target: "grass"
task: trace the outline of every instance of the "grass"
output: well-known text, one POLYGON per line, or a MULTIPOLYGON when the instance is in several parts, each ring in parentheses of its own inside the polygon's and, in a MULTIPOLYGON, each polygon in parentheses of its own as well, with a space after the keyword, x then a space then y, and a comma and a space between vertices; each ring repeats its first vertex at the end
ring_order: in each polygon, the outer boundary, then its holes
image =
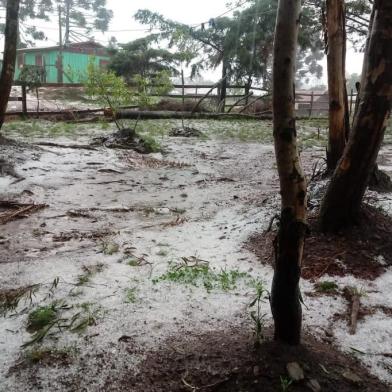
POLYGON ((84 266, 82 267, 83 273, 77 277, 76 286, 83 286, 90 282, 91 278, 96 274, 102 272, 105 267, 106 266, 102 263, 98 263, 98 264, 88 266, 84 266))
POLYGON ((61 361, 67 361, 71 356, 76 354, 78 350, 75 346, 69 346, 71 347, 55 348, 35 348, 27 350, 23 353, 24 360, 28 363, 34 364, 42 362, 49 362, 51 363, 56 360, 61 361))
POLYGON ((32 338, 21 346, 25 348, 41 342, 48 336, 56 336, 67 331, 74 333, 83 333, 90 326, 95 325, 98 318, 102 317, 104 313, 101 307, 93 303, 83 303, 72 306, 68 305, 65 301, 53 301, 52 303, 44 306, 40 306, 33 310, 29 313, 26 328, 27 331, 32 334, 32 338))
POLYGON ((337 292, 339 287, 338 286, 335 282, 329 281, 322 281, 324 282, 319 282, 315 285, 316 291, 324 293, 335 293, 337 292))
POLYGON ((136 267, 140 266, 140 261, 136 259, 130 259, 125 263, 129 266, 132 267, 136 267))
POLYGON ((125 302, 128 303, 135 303, 137 299, 136 292, 137 294, 137 289, 135 288, 129 288, 125 290, 125 302))
POLYGON ((40 285, 34 285, 30 286, 22 287, 15 289, 8 289, 0 290, 0 316, 6 316, 10 312, 14 311, 22 300, 32 303, 33 297, 40 287, 40 285))
POLYGON ((255 280, 252 282, 255 289, 255 295, 249 306, 252 310, 251 309, 250 315, 254 325, 255 341, 255 346, 260 346, 264 338, 263 334, 264 324, 264 319, 266 315, 261 313, 261 306, 265 301, 268 297, 268 290, 266 290, 263 281, 255 280))
MULTIPOLYGON (((42 120, 28 120, 26 121, 14 121, 5 123, 3 129, 5 136, 16 138, 52 138, 63 136, 73 139, 84 137, 91 137, 116 131, 114 124, 104 121, 93 124, 77 124, 62 122, 53 122, 42 120)), ((199 129, 207 138, 229 140, 235 140, 241 142, 257 142, 265 144, 272 144, 273 140, 272 129, 272 121, 244 120, 187 120, 185 125, 199 129)), ((326 118, 313 118, 306 120, 297 120, 299 140, 299 145, 303 148, 314 146, 326 146, 328 122, 326 118)), ((143 120, 138 123, 137 131, 147 142, 154 151, 161 151, 160 141, 164 139, 172 128, 181 126, 181 120, 143 120)), ((388 144, 392 143, 392 129, 390 121, 386 131, 384 143, 388 144)))
POLYGON ((198 287, 204 287, 209 292, 215 289, 226 291, 229 291, 237 288, 237 283, 241 280, 250 279, 250 275, 244 272, 240 272, 239 270, 229 270, 223 269, 219 271, 210 268, 208 264, 203 264, 189 265, 181 263, 181 264, 170 263, 168 271, 159 277, 153 279, 153 283, 156 284, 162 281, 168 281, 198 287))
POLYGON ((120 247, 117 243, 111 242, 103 242, 101 245, 101 250, 104 255, 111 255, 115 254, 119 252, 120 247))
POLYGON ((56 301, 50 305, 45 306, 41 306, 34 310, 29 313, 26 327, 27 331, 31 332, 36 332, 48 326, 56 320, 59 310, 59 305, 56 301))

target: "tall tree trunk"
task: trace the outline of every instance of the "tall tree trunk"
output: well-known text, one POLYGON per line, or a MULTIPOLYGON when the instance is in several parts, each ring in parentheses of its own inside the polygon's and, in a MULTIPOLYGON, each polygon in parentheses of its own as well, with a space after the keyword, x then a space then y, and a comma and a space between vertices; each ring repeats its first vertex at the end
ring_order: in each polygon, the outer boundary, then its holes
POLYGON ((349 133, 348 100, 345 79, 346 36, 345 27, 344 0, 326 0, 326 24, 328 49, 327 54, 328 78, 329 102, 329 137, 327 151, 327 167, 330 172, 334 170, 343 153, 345 146, 347 137, 349 133))
POLYGON ((61 84, 63 81, 63 46, 62 25, 62 8, 59 4, 58 7, 58 15, 59 35, 59 47, 56 65, 57 69, 57 83, 61 84))
POLYGON ((65 27, 64 44, 66 45, 70 43, 70 14, 71 4, 71 0, 66 0, 65 3, 65 27))
POLYGON ((273 112, 275 151, 280 181, 281 199, 281 211, 279 231, 275 243, 275 267, 271 293, 271 308, 275 325, 275 339, 293 345, 300 344, 302 317, 299 282, 300 278, 304 240, 306 229, 306 180, 301 166, 296 137, 295 110, 295 96, 294 85, 297 43, 301 5, 301 0, 279 0, 275 36, 273 72, 273 112))
POLYGON ((335 171, 323 201, 320 216, 321 226, 326 231, 334 231, 354 223, 359 213, 365 191, 371 174, 374 168, 379 150, 383 139, 386 126, 391 110, 392 90, 392 4, 391 0, 374 0, 374 18, 369 44, 365 53, 359 106, 350 137, 342 158, 335 171))
POLYGON ((4 43, 4 48, 3 65, 0 77, 0 130, 3 125, 6 111, 14 77, 16 57, 16 53, 18 38, 18 22, 19 8, 20 0, 8 0, 6 8, 6 23, 4 35, 5 42, 4 43))
POLYGON ((220 111, 225 113, 225 105, 227 93, 227 74, 228 66, 227 61, 224 57, 222 63, 222 82, 220 87, 219 98, 220 111))

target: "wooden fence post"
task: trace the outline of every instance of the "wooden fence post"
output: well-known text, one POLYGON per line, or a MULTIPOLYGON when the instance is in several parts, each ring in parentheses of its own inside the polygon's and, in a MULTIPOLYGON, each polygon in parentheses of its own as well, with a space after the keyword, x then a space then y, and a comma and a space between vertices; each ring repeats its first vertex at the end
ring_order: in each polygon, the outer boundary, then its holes
POLYGON ((311 95, 311 99, 309 113, 309 120, 312 116, 313 107, 314 101, 314 93, 312 90, 311 95))
POLYGON ((27 101, 26 84, 24 83, 23 82, 21 86, 22 96, 22 110, 23 116, 27 116, 27 101))

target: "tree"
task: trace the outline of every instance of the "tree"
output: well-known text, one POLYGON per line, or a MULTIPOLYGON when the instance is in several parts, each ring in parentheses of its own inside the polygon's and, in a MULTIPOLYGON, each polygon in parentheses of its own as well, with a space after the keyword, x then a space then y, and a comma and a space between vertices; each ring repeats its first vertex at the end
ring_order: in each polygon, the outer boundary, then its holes
POLYGON ((344 0, 326 0, 326 30, 328 81, 329 99, 329 127, 327 153, 327 168, 332 173, 343 153, 349 131, 348 103, 345 76, 346 44, 345 15, 344 0))
POLYGON ((365 54, 362 76, 360 102, 358 110, 347 146, 330 182, 321 207, 320 220, 322 228, 326 231, 336 231, 343 227, 353 224, 358 218, 364 194, 366 190, 370 176, 374 169, 377 157, 383 138, 388 118, 390 114, 392 98, 392 36, 391 32, 392 20, 392 2, 388 0, 374 0, 374 19, 369 32, 369 42, 365 54))
POLYGON ((229 52, 235 45, 232 39, 232 32, 233 22, 231 18, 226 17, 222 17, 210 20, 208 24, 203 24, 197 28, 193 27, 164 18, 162 15, 146 10, 140 10, 135 14, 135 19, 141 23, 150 25, 153 28, 159 28, 162 32, 161 37, 169 39, 169 47, 177 46, 180 51, 197 54, 203 53, 205 57, 197 63, 193 64, 192 71, 192 75, 196 75, 201 69, 208 68, 217 68, 220 64, 222 67, 222 83, 220 87, 220 96, 221 108, 225 107, 222 103, 226 97, 226 92, 227 80, 229 77, 229 52))
POLYGON ((275 148, 280 183, 281 197, 281 208, 279 229, 275 243, 275 265, 271 293, 271 306, 275 327, 275 339, 286 343, 295 345, 300 343, 302 318, 299 283, 300 277, 305 233, 307 229, 306 222, 306 180, 301 166, 296 136, 294 87, 298 32, 301 6, 301 0, 279 0, 275 34, 273 69, 273 121, 275 148))
MULTIPOLYGON (((29 20, 35 19, 39 19, 48 21, 54 15, 58 16, 59 26, 64 33, 60 40, 65 44, 70 43, 72 39, 78 40, 89 38, 87 35, 94 30, 105 32, 113 15, 112 11, 106 8, 106 0, 22 0, 20 10, 19 46, 33 45, 35 40, 41 40, 46 39, 45 33, 33 25, 28 24, 29 20)), ((0 0, 0 6, 4 6, 8 0, 0 0)))
POLYGON ((357 90, 357 85, 360 80, 361 80, 361 76, 360 75, 356 73, 351 73, 353 74, 346 74, 346 82, 347 90, 349 91, 353 90, 355 93, 357 90))
MULTIPOLYGON (((218 17, 200 25, 191 27, 165 18, 161 15, 147 10, 139 10, 134 17, 143 24, 147 24, 152 28, 158 28, 163 32, 160 36, 170 39, 170 46, 178 46, 179 50, 186 50, 203 56, 199 62, 195 64, 194 70, 222 67, 221 77, 220 100, 222 109, 226 94, 226 87, 229 82, 244 82, 248 90, 253 83, 261 81, 265 88, 269 88, 270 83, 274 29, 274 23, 277 6, 277 0, 250 0, 246 8, 234 12, 233 17, 218 17)), ((322 47, 321 34, 314 28, 318 22, 316 15, 316 7, 312 6, 304 8, 304 32, 299 40, 301 49, 298 55, 299 64, 303 67, 304 75, 308 70, 320 74, 322 68, 316 63, 320 58, 319 52, 322 47)))
POLYGON ((18 30, 19 0, 8 0, 6 7, 6 17, 4 50, 3 63, 0 78, 0 129, 2 127, 12 86, 15 67, 18 30))
POLYGON ((173 53, 168 50, 152 47, 157 38, 154 34, 146 37, 138 39, 127 44, 121 45, 121 49, 115 52, 109 67, 119 75, 123 76, 126 80, 131 81, 135 75, 140 75, 144 78, 152 78, 164 71, 171 75, 179 75, 178 69, 182 61, 189 62, 193 55, 186 53, 173 53))

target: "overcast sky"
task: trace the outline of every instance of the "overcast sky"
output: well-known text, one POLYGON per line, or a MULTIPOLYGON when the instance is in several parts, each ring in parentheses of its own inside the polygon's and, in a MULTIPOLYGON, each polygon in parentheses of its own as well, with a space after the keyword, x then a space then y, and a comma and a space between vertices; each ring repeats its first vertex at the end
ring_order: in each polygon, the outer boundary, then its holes
MULTIPOLYGON (((105 45, 111 36, 115 36, 119 42, 127 42, 134 39, 148 34, 146 27, 137 23, 133 17, 137 10, 143 8, 158 12, 171 19, 188 24, 199 24, 222 14, 228 9, 226 5, 227 0, 134 0, 107 0, 107 7, 113 11, 114 16, 110 24, 109 31, 104 34, 98 33, 94 34, 97 41, 105 45)), ((58 41, 57 24, 55 18, 51 22, 47 23, 38 20, 30 23, 35 24, 43 29, 48 37, 48 41, 38 43, 37 46, 55 45, 58 41)), ((347 71, 350 73, 360 73, 362 65, 362 55, 353 53, 355 52, 349 49, 347 59, 347 71)), ((218 74, 210 74, 206 77, 218 77, 218 74)))

